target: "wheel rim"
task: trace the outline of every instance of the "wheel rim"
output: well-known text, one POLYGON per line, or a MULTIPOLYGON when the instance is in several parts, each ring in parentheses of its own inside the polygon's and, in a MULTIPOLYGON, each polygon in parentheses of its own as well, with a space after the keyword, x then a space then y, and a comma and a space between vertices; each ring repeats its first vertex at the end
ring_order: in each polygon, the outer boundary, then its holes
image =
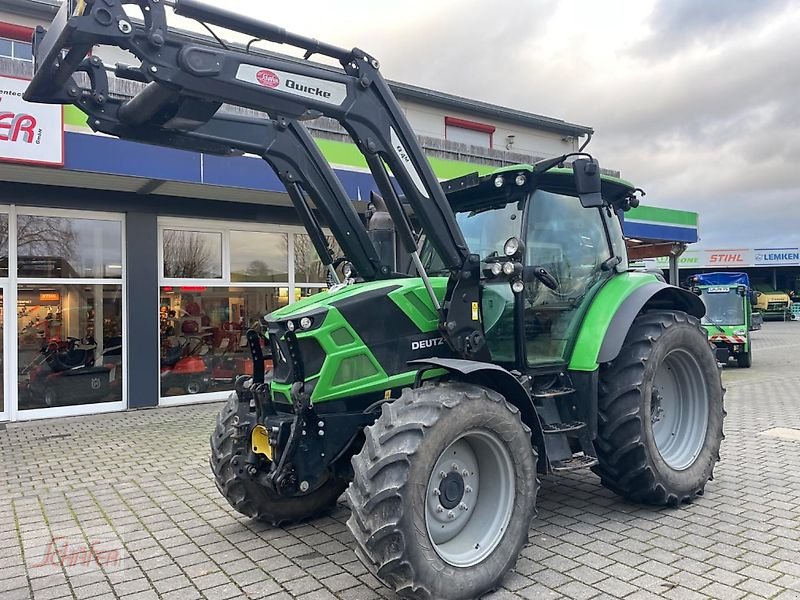
POLYGON ((442 560, 455 567, 469 567, 479 563, 492 553, 500 543, 510 520, 514 505, 515 491, 514 465, 511 455, 502 440, 492 432, 480 430, 463 434, 440 455, 432 472, 426 492, 426 509, 425 513, 427 532, 434 549, 442 560))
POLYGON ((687 350, 675 349, 663 359, 656 373, 651 396, 650 419, 655 444, 664 462, 675 470, 683 470, 690 467, 698 456, 704 445, 709 422, 709 398, 706 377, 697 360, 687 350))
POLYGON ((50 388, 46 388, 44 394, 44 398, 45 404, 49 407, 54 406, 55 402, 55 391, 50 388))
POLYGON ((201 387, 200 383, 196 382, 190 382, 186 387, 186 391, 190 394, 197 394, 201 391, 201 387))

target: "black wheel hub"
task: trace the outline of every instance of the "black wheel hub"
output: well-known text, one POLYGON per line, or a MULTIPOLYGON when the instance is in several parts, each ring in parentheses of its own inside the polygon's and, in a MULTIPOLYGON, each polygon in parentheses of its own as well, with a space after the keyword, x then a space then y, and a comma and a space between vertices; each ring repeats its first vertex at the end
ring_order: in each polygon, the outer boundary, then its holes
POLYGON ((449 510, 458 506, 464 496, 465 486, 463 478, 459 472, 450 472, 441 482, 439 486, 440 495, 439 500, 442 507, 449 510))

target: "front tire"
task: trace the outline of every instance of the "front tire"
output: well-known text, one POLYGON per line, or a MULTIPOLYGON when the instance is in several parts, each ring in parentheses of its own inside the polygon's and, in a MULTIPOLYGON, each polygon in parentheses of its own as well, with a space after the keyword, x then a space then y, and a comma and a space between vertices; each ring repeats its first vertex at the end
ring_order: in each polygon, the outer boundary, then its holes
POLYGON ((701 495, 719 457, 724 413, 720 373, 714 353, 708 346, 707 337, 698 320, 681 311, 657 311, 643 314, 636 318, 616 359, 602 368, 600 382, 598 436, 595 443, 600 465, 594 468, 604 486, 633 501, 659 505, 677 505, 701 495))
POLYGON ((748 345, 747 351, 738 355, 737 359, 737 363, 738 367, 743 368, 750 368, 752 364, 752 348, 751 344, 748 345))
POLYGON ((240 402, 234 392, 218 415, 215 429, 211 436, 211 454, 209 460, 217 488, 235 510, 246 516, 270 523, 276 526, 303 521, 317 516, 333 508, 347 485, 345 481, 331 477, 315 490, 302 496, 288 497, 280 496, 250 479, 244 471, 244 460, 249 450, 250 432, 255 423, 255 414, 249 413, 248 402, 240 402))
POLYGON ((400 400, 384 405, 379 419, 365 430, 365 444, 360 453, 353 457, 354 479, 346 495, 352 512, 347 524, 357 543, 357 554, 373 573, 402 597, 428 599, 473 599, 499 586, 501 578, 514 566, 521 548, 527 541, 537 493, 536 452, 532 445, 530 430, 521 422, 518 410, 492 390, 462 383, 449 383, 404 390, 400 400))

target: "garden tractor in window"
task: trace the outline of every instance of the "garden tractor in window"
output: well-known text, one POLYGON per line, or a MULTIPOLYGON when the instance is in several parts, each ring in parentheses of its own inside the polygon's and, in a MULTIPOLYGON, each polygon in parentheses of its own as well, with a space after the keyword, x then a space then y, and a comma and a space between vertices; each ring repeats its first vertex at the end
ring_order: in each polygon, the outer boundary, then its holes
POLYGON ((718 460, 724 413, 719 367, 700 322, 706 309, 696 294, 668 285, 653 274, 629 271, 618 213, 639 203, 633 184, 601 174, 598 162, 584 151, 439 183, 374 57, 359 49, 343 49, 195 0, 66 0, 48 31, 39 27, 34 34, 35 74, 25 96, 28 101, 71 104, 84 111, 93 130, 125 139, 222 155, 249 153, 263 157, 277 172, 332 279, 338 278, 320 224, 327 224, 346 258, 343 282, 267 315, 267 331, 247 333, 255 364, 252 378, 240 378, 211 435, 211 466, 219 489, 237 512, 278 525, 318 516, 345 492, 357 554, 377 577, 404 598, 473 599, 499 586, 527 541, 541 476, 592 468, 605 486, 635 502, 676 506, 701 496, 718 460), (363 154, 377 188, 369 221, 365 224, 301 122, 322 115, 338 120, 363 154), (305 60, 258 52, 218 40, 190 38, 168 28, 165 3, 177 14, 253 37, 304 49, 305 60), (113 76, 145 84, 132 99, 110 95, 107 69, 92 47, 113 45, 134 55, 139 64, 114 66, 113 76), (261 338, 267 335, 272 363, 271 378, 264 377, 261 338), (250 118, 224 111, 224 103, 251 109, 264 115, 250 118), (309 61, 313 54, 337 61, 338 68, 309 61))

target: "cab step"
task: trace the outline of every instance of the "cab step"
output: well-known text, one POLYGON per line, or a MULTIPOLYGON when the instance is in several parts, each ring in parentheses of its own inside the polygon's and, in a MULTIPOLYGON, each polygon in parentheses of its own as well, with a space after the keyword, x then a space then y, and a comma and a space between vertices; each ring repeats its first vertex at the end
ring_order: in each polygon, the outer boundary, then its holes
POLYGON ((536 391, 533 392, 532 397, 536 400, 541 400, 553 398, 558 398, 571 395, 576 392, 575 388, 567 387, 563 387, 559 388, 551 388, 546 390, 536 391))
POLYGON ((586 429, 586 424, 581 421, 574 421, 572 422, 560 422, 542 425, 543 434, 574 434, 586 429))
POLYGON ((596 457, 581 455, 577 455, 563 460, 551 461, 551 468, 554 473, 565 472, 586 469, 597 465, 599 461, 596 457))

